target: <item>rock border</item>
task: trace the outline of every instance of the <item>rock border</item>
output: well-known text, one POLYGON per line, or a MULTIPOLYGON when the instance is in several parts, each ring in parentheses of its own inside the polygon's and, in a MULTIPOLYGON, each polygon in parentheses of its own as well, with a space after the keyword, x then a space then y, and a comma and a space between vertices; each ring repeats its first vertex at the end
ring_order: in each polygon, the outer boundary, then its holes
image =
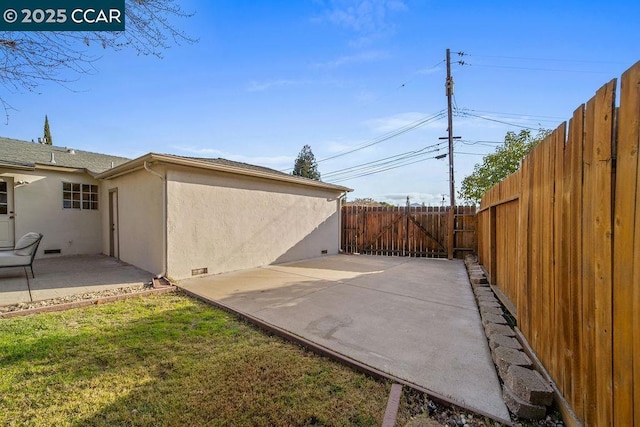
POLYGON ((464 261, 474 293, 493 360, 503 388, 503 398, 510 412, 518 418, 535 421, 543 419, 553 403, 553 389, 550 383, 535 369, 531 360, 526 354, 516 338, 516 333, 504 315, 504 309, 491 288, 486 274, 475 255, 467 255, 464 261))

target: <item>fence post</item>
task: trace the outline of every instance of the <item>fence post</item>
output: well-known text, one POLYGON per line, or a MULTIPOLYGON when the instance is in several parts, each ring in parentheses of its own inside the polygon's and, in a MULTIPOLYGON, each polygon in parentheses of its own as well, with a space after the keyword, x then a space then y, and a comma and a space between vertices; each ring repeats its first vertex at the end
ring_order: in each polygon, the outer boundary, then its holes
POLYGON ((451 206, 448 213, 448 232, 447 241, 448 259, 453 261, 454 255, 454 226, 455 216, 454 212, 455 208, 451 206))
POLYGON ((409 229, 410 223, 409 225, 410 219, 409 221, 410 211, 410 200, 408 195, 407 198, 405 212, 405 226, 403 254, 403 256, 408 256, 409 252, 409 229))
POLYGON ((358 253, 363 254, 364 254, 365 245, 364 245, 366 233, 366 207, 364 206, 358 206, 358 208, 357 208, 361 213, 362 226, 361 230, 358 253))

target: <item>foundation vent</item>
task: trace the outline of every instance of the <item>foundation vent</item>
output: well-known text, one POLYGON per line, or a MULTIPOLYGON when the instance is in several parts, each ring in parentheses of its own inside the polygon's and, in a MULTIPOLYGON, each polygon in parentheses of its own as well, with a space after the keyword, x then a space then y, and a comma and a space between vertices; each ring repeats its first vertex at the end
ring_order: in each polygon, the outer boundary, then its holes
POLYGON ((328 252, 328 250, 324 249, 326 250, 321 250, 321 254, 327 254, 328 252))
POLYGON ((47 254, 61 254, 61 249, 45 249, 44 252, 45 256, 47 254))
POLYGON ((192 269, 191 274, 193 276, 205 274, 209 273, 208 272, 208 268, 205 267, 205 268, 192 269))

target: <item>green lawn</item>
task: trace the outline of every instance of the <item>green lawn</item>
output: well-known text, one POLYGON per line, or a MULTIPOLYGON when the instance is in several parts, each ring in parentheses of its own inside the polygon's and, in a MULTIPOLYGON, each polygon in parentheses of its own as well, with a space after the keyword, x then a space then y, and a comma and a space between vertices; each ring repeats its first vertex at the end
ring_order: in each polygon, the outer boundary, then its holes
MULTIPOLYGON (((0 425, 174 425, 178 426, 223 425, 379 425, 384 414, 390 383, 372 379, 275 337, 269 336, 229 314, 187 297, 176 294, 166 294, 62 312, 0 320, 0 425)), ((403 408, 402 417, 409 417, 403 408)))

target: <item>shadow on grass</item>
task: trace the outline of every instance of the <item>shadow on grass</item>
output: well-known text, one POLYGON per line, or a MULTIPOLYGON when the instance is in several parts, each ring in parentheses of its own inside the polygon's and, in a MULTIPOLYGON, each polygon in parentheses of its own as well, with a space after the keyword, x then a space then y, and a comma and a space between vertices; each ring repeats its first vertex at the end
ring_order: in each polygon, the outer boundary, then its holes
POLYGON ((182 296, 166 296, 65 312, 0 322, 0 364, 7 375, 0 382, 0 421, 7 423, 86 425, 311 425, 336 424, 365 425, 377 424, 382 416, 386 399, 387 386, 272 337, 266 336, 228 314, 182 296))

